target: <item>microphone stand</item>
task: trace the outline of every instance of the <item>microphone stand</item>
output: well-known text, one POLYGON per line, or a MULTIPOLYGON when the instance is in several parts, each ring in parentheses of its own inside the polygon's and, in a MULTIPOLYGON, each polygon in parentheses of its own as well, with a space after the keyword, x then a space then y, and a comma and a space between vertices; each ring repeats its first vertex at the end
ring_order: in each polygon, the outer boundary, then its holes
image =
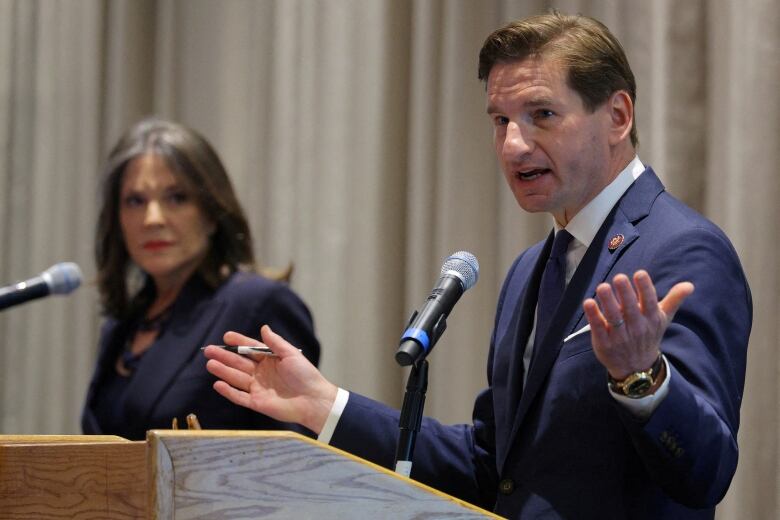
POLYGON ((407 381, 406 390, 399 420, 399 435, 395 457, 396 461, 395 472, 403 476, 410 477, 412 465, 412 457, 417 433, 420 431, 428 379, 428 361, 424 359, 413 365, 407 381))

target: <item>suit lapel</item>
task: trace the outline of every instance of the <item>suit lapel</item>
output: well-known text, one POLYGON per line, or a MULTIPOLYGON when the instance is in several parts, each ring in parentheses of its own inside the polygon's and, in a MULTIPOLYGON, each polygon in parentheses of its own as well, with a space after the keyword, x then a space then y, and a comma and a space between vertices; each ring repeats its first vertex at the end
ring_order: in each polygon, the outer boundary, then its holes
POLYGON ((163 334, 147 352, 127 390, 129 395, 137 395, 141 407, 137 411, 140 417, 147 418, 180 371, 188 364, 194 355, 198 355, 206 336, 225 305, 218 299, 209 298, 209 291, 200 280, 196 279, 188 284, 179 296, 175 304, 170 322, 163 334))
POLYGON ((96 365, 95 372, 88 388, 82 419, 82 423, 89 423, 91 427, 82 426, 84 430, 98 433, 102 433, 102 428, 94 414, 93 401, 95 398, 97 389, 107 372, 114 369, 114 364, 119 352, 125 346, 117 342, 125 336, 119 321, 109 318, 102 327, 100 338, 100 350, 96 365))
POLYGON ((528 375, 524 374, 523 359, 525 350, 533 323, 541 277, 552 246, 554 235, 554 230, 549 235, 538 257, 534 263, 534 267, 522 298, 519 311, 514 314, 513 321, 507 329, 513 333, 505 335, 503 342, 512 344, 499 346, 501 352, 510 352, 509 370, 507 380, 507 387, 510 393, 505 424, 512 425, 523 391, 523 381, 528 375))
MULTIPOLYGON (((664 188, 652 170, 648 168, 631 186, 610 213, 595 236, 566 289, 560 305, 555 314, 552 324, 534 356, 516 411, 508 446, 511 447, 528 411, 544 383, 563 345, 563 339, 574 331, 579 322, 585 318, 582 303, 585 299, 594 295, 596 286, 605 281, 617 261, 640 235, 633 224, 648 214, 653 201, 664 188), (618 246, 610 249, 609 244, 612 238, 619 235, 623 237, 618 246)), ((517 338, 528 337, 533 321, 524 324, 526 329, 516 334, 517 338)), ((523 345, 517 344, 516 349, 521 351, 523 345)), ((536 295, 534 294, 533 308, 536 304, 536 295)))

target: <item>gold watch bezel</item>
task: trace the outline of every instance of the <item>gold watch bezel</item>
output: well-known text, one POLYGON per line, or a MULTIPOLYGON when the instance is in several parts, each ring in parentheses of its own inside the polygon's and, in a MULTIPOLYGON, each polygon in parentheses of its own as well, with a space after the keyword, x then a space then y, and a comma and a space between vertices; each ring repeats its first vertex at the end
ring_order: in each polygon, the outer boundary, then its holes
POLYGON ((631 398, 640 398, 646 396, 648 391, 655 385, 657 376, 660 372, 663 365, 663 358, 661 354, 649 369, 632 373, 622 380, 618 381, 609 376, 609 385, 614 391, 631 398), (642 384, 636 389, 638 383, 642 384))

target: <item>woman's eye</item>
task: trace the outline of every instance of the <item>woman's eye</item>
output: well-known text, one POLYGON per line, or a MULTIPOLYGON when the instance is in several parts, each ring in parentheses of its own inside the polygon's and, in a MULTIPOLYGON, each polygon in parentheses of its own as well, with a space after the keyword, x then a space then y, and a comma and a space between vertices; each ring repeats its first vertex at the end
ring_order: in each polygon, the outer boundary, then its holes
POLYGON ((188 202, 189 198, 188 194, 183 191, 179 192, 175 192, 168 194, 167 198, 170 203, 178 205, 188 202))
POLYGON ((494 117, 494 124, 497 126, 505 126, 509 123, 509 119, 505 116, 498 116, 494 117))
POLYGON ((145 201, 141 196, 134 194, 124 196, 123 201, 124 206, 129 207, 139 207, 143 205, 145 201))

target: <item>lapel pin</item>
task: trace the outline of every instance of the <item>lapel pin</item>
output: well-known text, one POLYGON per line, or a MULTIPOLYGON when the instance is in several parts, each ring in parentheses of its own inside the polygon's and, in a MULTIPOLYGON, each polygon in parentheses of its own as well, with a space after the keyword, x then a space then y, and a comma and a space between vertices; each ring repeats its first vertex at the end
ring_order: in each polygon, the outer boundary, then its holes
POLYGON ((625 237, 621 234, 617 234, 611 238, 608 244, 608 249, 610 252, 614 252, 623 242, 625 237))

